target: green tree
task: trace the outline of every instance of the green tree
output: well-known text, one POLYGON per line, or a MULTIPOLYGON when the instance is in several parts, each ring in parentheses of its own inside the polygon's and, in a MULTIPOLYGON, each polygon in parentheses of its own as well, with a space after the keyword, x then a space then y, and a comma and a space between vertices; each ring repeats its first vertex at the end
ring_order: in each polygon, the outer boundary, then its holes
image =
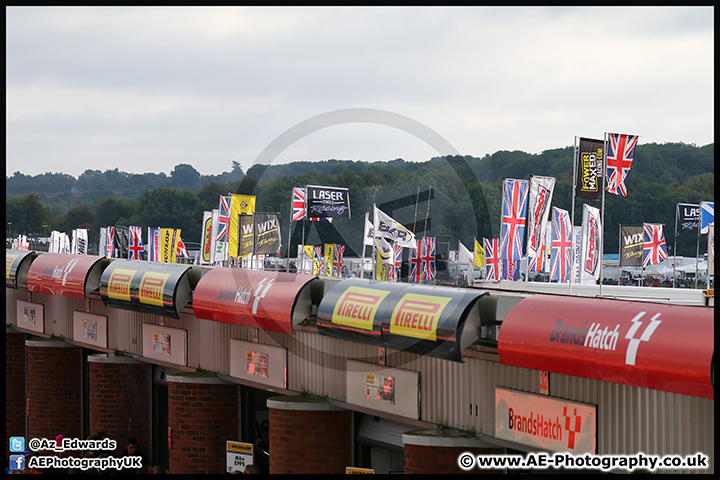
POLYGON ((15 235, 20 234, 35 234, 39 235, 43 233, 43 225, 50 225, 52 217, 51 208, 41 203, 38 193, 32 193, 24 197, 17 197, 7 200, 6 205, 6 223, 12 224, 10 228, 15 235))
POLYGON ((193 166, 186 164, 180 164, 175 166, 170 176, 170 186, 177 189, 195 189, 199 187, 201 174, 193 166))

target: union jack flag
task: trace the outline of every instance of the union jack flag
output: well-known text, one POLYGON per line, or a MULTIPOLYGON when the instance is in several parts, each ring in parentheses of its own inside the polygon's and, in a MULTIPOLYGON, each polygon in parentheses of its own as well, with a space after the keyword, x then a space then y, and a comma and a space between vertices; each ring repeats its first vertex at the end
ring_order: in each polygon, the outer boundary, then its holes
POLYGON ((489 280, 500 280, 501 276, 501 268, 502 260, 500 256, 499 245, 499 238, 483 238, 486 272, 486 278, 489 280))
POLYGON ((114 246, 113 244, 114 240, 114 233, 115 227, 113 226, 108 226, 107 229, 107 250, 106 257, 109 258, 113 258, 114 246))
POLYGON ((643 261, 643 266, 658 264, 665 260, 667 256, 667 251, 665 238, 662 224, 648 224, 643 224, 644 230, 643 261))
POLYGON ((135 226, 130 226, 129 251, 129 259, 134 260, 144 260, 144 246, 142 238, 142 228, 135 226))
POLYGON ((422 276, 422 263, 421 248, 421 244, 418 244, 416 248, 411 248, 410 270, 409 281, 416 283, 420 283, 422 276))
POLYGON ((423 237, 421 244, 422 270, 422 281, 434 281, 436 276, 435 257, 436 237, 423 237))
POLYGON ((230 216, 231 208, 231 196, 220 196, 220 200, 218 214, 218 223, 216 239, 217 242, 227 242, 229 235, 230 216))
POLYGON ((501 243, 500 258, 513 262, 518 262, 522 259, 523 243, 525 232, 528 192, 529 194, 528 181, 505 179, 502 212, 502 241, 501 243))
POLYGON ((400 272, 402 261, 402 253, 403 247, 397 243, 393 243, 393 249, 392 262, 389 266, 388 281, 398 282, 400 278, 400 272))
POLYGON ((606 189, 608 192, 616 195, 627 196, 626 185, 626 180, 633 161, 635 150, 638 140, 638 136, 611 133, 608 137, 607 158, 607 184, 606 189))
POLYGON ((305 189, 301 187, 295 187, 293 190, 293 213, 292 220, 295 221, 306 219, 312 221, 327 221, 332 223, 332 217, 306 217, 306 204, 305 189))
POLYGON ((179 229, 178 232, 178 239, 176 251, 176 255, 179 257, 185 258, 189 258, 189 254, 188 253, 185 245, 181 237, 180 238, 179 229))
POLYGON ((563 282, 570 280, 571 272, 571 264, 573 256, 573 251, 572 230, 570 227, 570 220, 569 213, 565 210, 553 206, 552 233, 551 269, 550 280, 563 282))
POLYGON ((345 246, 338 244, 334 244, 333 249, 333 256, 332 271, 334 277, 341 277, 342 262, 345 246))

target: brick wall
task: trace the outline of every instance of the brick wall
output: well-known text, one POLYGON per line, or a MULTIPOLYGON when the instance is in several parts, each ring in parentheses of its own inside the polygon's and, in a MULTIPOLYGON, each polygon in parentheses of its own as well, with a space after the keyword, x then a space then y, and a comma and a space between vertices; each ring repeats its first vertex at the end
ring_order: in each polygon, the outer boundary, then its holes
POLYGON ((239 386, 234 384, 183 383, 171 381, 173 377, 168 376, 168 425, 172 430, 172 447, 169 453, 169 469, 172 474, 221 474, 226 472, 226 440, 239 440, 239 386))
POLYGON ((43 341, 27 341, 27 348, 29 414, 28 423, 28 438, 55 438, 59 433, 69 438, 80 438, 82 433, 81 386, 81 348, 67 345, 63 342, 43 341))
POLYGON ((5 439, 6 447, 5 452, 9 451, 9 436, 26 436, 25 420, 26 416, 26 372, 25 349, 26 333, 13 333, 6 330, 6 346, 5 350, 6 364, 6 410, 5 439))
POLYGON ((270 439, 270 474, 344 474, 346 466, 352 466, 352 427, 350 411, 314 411, 288 410, 269 408, 270 439))
POLYGON ((89 356, 89 428, 91 435, 100 431, 106 431, 110 438, 117 441, 117 449, 115 453, 118 457, 125 448, 127 439, 134 436, 137 440, 139 449, 148 459, 152 449, 152 429, 151 406, 152 368, 150 364, 140 363, 131 359, 124 359, 116 357, 95 358, 89 356))
POLYGON ((404 461, 405 463, 405 474, 492 474, 503 473, 503 470, 481 470, 475 467, 467 471, 460 468, 458 464, 458 459, 462 453, 469 452, 474 455, 485 454, 500 454, 504 453, 504 449, 500 448, 496 449, 489 449, 462 447, 429 446, 406 444, 404 461))

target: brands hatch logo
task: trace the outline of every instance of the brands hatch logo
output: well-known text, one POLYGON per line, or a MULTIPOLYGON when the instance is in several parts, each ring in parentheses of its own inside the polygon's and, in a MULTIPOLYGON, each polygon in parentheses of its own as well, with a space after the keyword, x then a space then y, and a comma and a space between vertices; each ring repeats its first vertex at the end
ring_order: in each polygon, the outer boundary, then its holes
POLYGON ((251 300, 252 302, 252 306, 251 308, 252 314, 257 314, 259 303, 261 299, 265 297, 272 286, 274 282, 274 279, 263 278, 259 283, 253 296, 252 287, 248 288, 244 288, 243 286, 238 286, 237 289, 227 289, 224 284, 218 294, 218 301, 231 302, 246 306, 250 305, 251 300))
POLYGON ((563 410, 563 416, 565 420, 564 424, 564 428, 568 433, 568 449, 575 449, 575 436, 580 435, 582 426, 582 417, 577 414, 577 408, 574 408, 572 415, 568 415, 568 407, 564 405, 563 410))
MULTIPOLYGON (((596 350, 606 350, 615 351, 620 334, 621 324, 605 325, 598 322, 585 322, 580 326, 575 327, 563 324, 563 319, 558 319, 550 334, 549 341, 555 343, 579 346, 596 350)), ((653 334, 662 322, 658 318, 662 314, 658 313, 652 317, 638 337, 636 335, 643 325, 642 319, 648 313, 644 311, 639 313, 631 320, 631 324, 624 338, 629 340, 626 351, 625 360, 626 365, 635 366, 637 353, 641 342, 649 342, 653 334)))

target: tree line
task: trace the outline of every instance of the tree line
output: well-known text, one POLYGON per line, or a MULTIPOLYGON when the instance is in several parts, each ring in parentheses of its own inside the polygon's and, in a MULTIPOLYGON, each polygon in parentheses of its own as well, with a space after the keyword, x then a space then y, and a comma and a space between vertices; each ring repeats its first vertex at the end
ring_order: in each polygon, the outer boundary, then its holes
MULTIPOLYGON (((417 235, 447 235, 453 250, 460 240, 471 249, 473 238, 499 237, 501 225, 502 180, 506 178, 527 179, 533 174, 556 177, 552 205, 571 211, 573 168, 573 147, 566 147, 533 154, 517 151, 500 151, 483 157, 459 156, 436 157, 424 162, 407 162, 401 159, 384 162, 364 162, 336 159, 314 162, 296 162, 280 165, 253 165, 245 174, 235 161, 230 172, 204 177, 188 164, 177 165, 169 176, 154 173, 134 174, 113 170, 88 170, 76 179, 70 175, 47 173, 31 177, 17 172, 6 180, 6 213, 8 233, 46 236, 52 230, 69 232, 75 228, 88 228, 91 243, 96 243, 100 227, 111 225, 130 225, 181 228, 184 241, 199 241, 203 211, 218 208, 219 196, 234 193, 256 195, 256 210, 280 213, 284 257, 289 227, 295 240, 302 222, 291 222, 292 188, 308 185, 348 187, 352 217, 339 219, 330 226, 305 223, 306 244, 322 244, 328 229, 354 252, 361 253, 365 211, 372 221, 372 204, 394 209, 385 212, 414 230, 417 235), (408 197, 418 200, 398 206, 396 200, 408 197)), ((669 248, 674 244, 675 211, 677 203, 696 203, 714 200, 714 143, 701 147, 679 143, 638 145, 628 180, 628 197, 605 194, 604 252, 613 253, 618 251, 619 225, 639 225, 643 223, 663 223, 669 248)), ((678 255, 695 256, 697 237, 684 233, 677 238, 678 255)), ((583 202, 600 208, 600 202, 577 199, 575 206, 575 225, 581 224, 583 202)), ((701 253, 707 249, 701 242, 701 253)))

